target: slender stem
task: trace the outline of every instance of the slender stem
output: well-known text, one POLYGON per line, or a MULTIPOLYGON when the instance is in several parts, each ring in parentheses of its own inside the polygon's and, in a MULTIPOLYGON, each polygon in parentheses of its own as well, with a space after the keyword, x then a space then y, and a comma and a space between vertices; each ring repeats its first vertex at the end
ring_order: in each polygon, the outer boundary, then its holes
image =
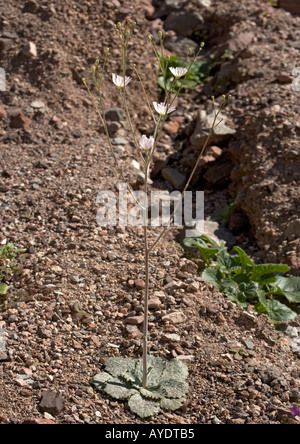
MULTIPOLYGON (((163 236, 169 227, 177 210, 179 206, 182 202, 182 196, 183 198, 185 192, 189 186, 192 179, 197 169, 202 156, 212 135, 213 131, 216 126, 216 121, 219 114, 224 107, 225 105, 224 103, 219 110, 218 112, 215 112, 213 123, 212 125, 209 133, 202 148, 195 165, 185 186, 184 189, 181 194, 181 199, 179 199, 169 219, 168 223, 164 228, 158 237, 149 248, 149 252, 151 252, 155 247, 163 236)), ((215 110, 215 101, 214 103, 214 112, 215 110)))

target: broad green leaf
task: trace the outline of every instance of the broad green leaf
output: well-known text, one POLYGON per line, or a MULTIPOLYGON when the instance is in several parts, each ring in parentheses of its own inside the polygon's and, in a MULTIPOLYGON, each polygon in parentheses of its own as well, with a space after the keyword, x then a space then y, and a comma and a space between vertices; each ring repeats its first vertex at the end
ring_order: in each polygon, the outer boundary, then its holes
POLYGON ((261 264, 259 265, 255 265, 252 267, 250 279, 255 281, 259 281, 262 276, 267 275, 278 273, 284 273, 290 270, 289 266, 285 264, 261 264))
POLYGON ((218 288, 221 283, 222 279, 222 275, 219 269, 217 268, 210 267, 206 269, 205 269, 202 274, 202 277, 208 284, 217 286, 218 288))
POLYGON ((251 268, 254 264, 254 263, 250 258, 245 252, 245 251, 240 248, 241 247, 235 246, 233 248, 238 254, 240 258, 240 262, 243 269, 246 269, 247 266, 251 266, 251 268))
POLYGON ((276 279, 275 285, 278 287, 276 292, 274 293, 278 294, 283 295, 291 302, 298 303, 300 303, 300 277, 286 277, 278 276, 276 279))
POLYGON ((217 255, 217 261, 220 268, 222 272, 231 273, 239 269, 241 264, 239 256, 233 256, 228 253, 225 249, 222 249, 217 255))
POLYGON ((0 294, 1 296, 5 296, 7 293, 9 289, 9 288, 6 284, 2 283, 4 284, 0 284, 0 294))
POLYGON ((266 307, 268 313, 269 319, 273 322, 280 322, 292 320, 296 318, 297 317, 297 313, 292 310, 288 307, 277 300, 269 300, 266 307))
POLYGON ((218 246, 209 247, 207 244, 204 240, 199 237, 197 238, 186 238, 183 242, 185 246, 189 247, 196 248, 198 249, 200 253, 202 258, 206 263, 208 265, 210 264, 210 260, 220 251, 220 247, 218 246))
POLYGON ((141 396, 141 395, 137 393, 131 396, 128 402, 128 405, 132 412, 135 413, 142 418, 144 418, 156 415, 159 411, 160 409, 160 405, 159 401, 155 401, 146 399, 141 396))
POLYGON ((239 285, 239 291, 243 293, 247 299, 252 298, 257 295, 257 292, 259 287, 258 283, 254 282, 244 283, 246 282, 241 282, 239 285))

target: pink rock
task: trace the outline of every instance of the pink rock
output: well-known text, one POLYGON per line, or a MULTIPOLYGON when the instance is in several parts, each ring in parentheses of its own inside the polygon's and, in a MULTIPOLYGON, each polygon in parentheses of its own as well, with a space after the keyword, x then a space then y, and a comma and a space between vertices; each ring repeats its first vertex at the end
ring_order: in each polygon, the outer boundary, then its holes
POLYGON ((168 314, 162 317, 162 320, 165 322, 169 322, 172 324, 179 324, 185 322, 186 318, 186 316, 181 311, 177 311, 168 314))
POLYGON ((42 425, 46 424, 51 425, 55 424, 55 422, 51 420, 43 418, 28 418, 22 423, 25 424, 42 425))
POLYGON ((142 315, 138 316, 132 316, 127 318, 126 321, 129 324, 133 325, 137 325, 143 323, 144 317, 145 316, 142 315))

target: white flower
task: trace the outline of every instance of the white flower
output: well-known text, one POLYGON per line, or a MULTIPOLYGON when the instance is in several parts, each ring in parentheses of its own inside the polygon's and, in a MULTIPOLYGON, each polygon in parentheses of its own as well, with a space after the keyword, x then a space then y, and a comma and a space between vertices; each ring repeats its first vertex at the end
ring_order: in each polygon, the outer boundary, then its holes
POLYGON ((174 76, 174 77, 179 78, 183 76, 187 73, 188 70, 186 68, 178 67, 171 67, 169 68, 171 72, 174 76))
POLYGON ((160 116, 163 116, 172 112, 176 110, 176 108, 172 106, 170 106, 162 102, 158 104, 157 102, 153 102, 153 105, 155 109, 160 116))
MULTIPOLYGON (((119 88, 123 88, 124 86, 124 78, 123 76, 115 75, 117 74, 112 74, 112 79, 114 84, 119 88)), ((127 77, 125 76, 125 86, 132 80, 131 77, 127 77)))
POLYGON ((148 150, 152 148, 154 144, 154 138, 155 137, 151 136, 149 138, 145 135, 143 135, 140 140, 140 145, 144 150, 148 150))

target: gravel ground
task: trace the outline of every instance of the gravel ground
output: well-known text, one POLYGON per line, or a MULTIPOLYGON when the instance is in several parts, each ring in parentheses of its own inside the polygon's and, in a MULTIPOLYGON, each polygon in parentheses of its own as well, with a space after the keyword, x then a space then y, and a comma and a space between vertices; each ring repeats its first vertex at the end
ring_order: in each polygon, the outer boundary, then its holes
MULTIPOLYGON (((120 70, 118 43, 110 30, 113 22, 135 15, 140 30, 132 38, 131 62, 140 63, 146 86, 156 100, 159 96, 151 51, 141 36, 153 31, 165 17, 147 1, 64 1, 29 1, 24 5, 12 0, 1 17, 2 39, 1 64, 7 71, 8 91, 0 96, 0 135, 2 156, 0 170, 0 241, 13 243, 27 252, 19 259, 21 273, 11 278, 9 295, 0 305, 0 423, 111 424, 141 423, 186 424, 276 424, 294 421, 290 413, 291 407, 300 405, 300 373, 299 352, 292 350, 291 341, 300 326, 299 319, 292 322, 285 334, 276 330, 264 315, 258 316, 251 308, 244 310, 234 305, 199 277, 198 266, 187 258, 176 240, 183 234, 178 231, 169 233, 151 256, 151 294, 154 301, 150 313, 150 352, 165 357, 178 357, 188 364, 190 372, 190 392, 185 406, 174 413, 161 413, 154 418, 142 420, 131 413, 125 405, 95 391, 90 379, 103 368, 108 356, 141 356, 141 322, 135 317, 142 315, 143 271, 142 230, 135 228, 99 228, 96 221, 98 192, 102 189, 116 190, 116 174, 103 132, 80 80, 82 76, 88 77, 88 68, 108 45, 112 50, 107 72, 120 70), (36 45, 37 54, 30 53, 29 41, 36 45), (171 313, 169 321, 162 317, 171 313)), ((117 119, 111 130, 128 182, 137 187, 136 175, 131 164, 136 157, 124 120, 117 119)), ((178 122, 187 127, 196 105, 196 90, 191 100, 185 97, 179 98, 178 111, 169 122, 178 122)), ((129 96, 129 106, 141 131, 149 124, 142 96, 129 96)), ((171 125, 162 138, 159 147, 160 156, 173 155, 178 150, 171 125)), ((117 94, 108 81, 105 97, 108 109, 116 108, 117 94)), ((207 191, 209 207, 215 199, 222 203, 229 190, 207 191)), ((154 181, 153 189, 167 186, 162 177, 154 181)), ((153 228, 149 237, 154 239, 157 232, 153 228)), ((233 10, 238 2, 231 2, 233 10)))

